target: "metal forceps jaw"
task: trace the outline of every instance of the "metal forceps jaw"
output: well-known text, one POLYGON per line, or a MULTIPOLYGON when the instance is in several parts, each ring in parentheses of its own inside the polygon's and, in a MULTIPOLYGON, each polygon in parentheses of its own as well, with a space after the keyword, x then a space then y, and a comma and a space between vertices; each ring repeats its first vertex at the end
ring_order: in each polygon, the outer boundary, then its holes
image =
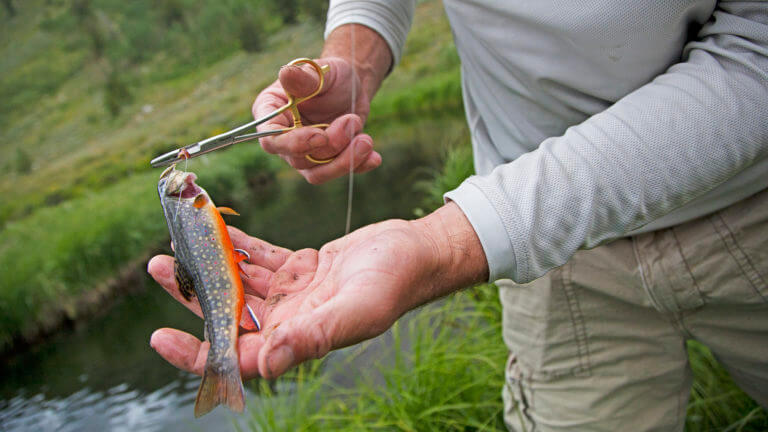
MULTIPOLYGON (((221 148, 241 142, 253 140, 262 137, 282 134, 304 126, 301 120, 301 116, 297 104, 314 97, 322 90, 324 83, 324 76, 329 69, 329 65, 321 66, 309 58, 299 58, 292 61, 287 65, 309 64, 318 74, 319 83, 315 91, 305 97, 296 97, 286 92, 288 99, 286 104, 265 116, 221 134, 205 139, 198 142, 163 154, 151 160, 150 164, 154 167, 168 166, 174 163, 205 154, 221 148), (276 117, 288 110, 292 113, 293 125, 287 128, 251 133, 242 133, 276 117)), ((333 158, 325 160, 310 160, 316 163, 329 163, 333 158)), ((315 124, 306 126, 324 128, 329 124, 315 124)))

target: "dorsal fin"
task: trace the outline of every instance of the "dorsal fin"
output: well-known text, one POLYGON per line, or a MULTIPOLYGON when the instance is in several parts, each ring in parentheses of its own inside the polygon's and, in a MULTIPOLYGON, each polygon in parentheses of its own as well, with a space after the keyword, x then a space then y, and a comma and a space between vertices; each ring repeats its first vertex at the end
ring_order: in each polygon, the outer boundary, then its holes
POLYGON ((220 214, 227 215, 240 216, 240 214, 236 211, 228 207, 225 207, 221 206, 216 208, 218 210, 220 214))

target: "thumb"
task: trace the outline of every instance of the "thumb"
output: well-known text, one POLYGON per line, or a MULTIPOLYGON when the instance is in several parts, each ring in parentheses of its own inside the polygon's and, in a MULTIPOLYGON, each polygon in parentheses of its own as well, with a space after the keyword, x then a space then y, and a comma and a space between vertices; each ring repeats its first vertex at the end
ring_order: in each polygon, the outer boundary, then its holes
POLYGON ((279 72, 279 80, 285 92, 299 98, 307 96, 314 92, 317 88, 319 84, 319 78, 318 73, 312 66, 305 64, 297 64, 295 65, 286 65, 282 67, 279 72))
POLYGON ((281 375, 291 368, 309 359, 321 358, 332 349, 327 326, 317 316, 316 312, 310 312, 309 314, 298 316, 285 321, 268 335, 266 343, 259 353, 258 368, 261 375, 266 378, 273 379, 281 375))
POLYGON ((398 318, 390 312, 393 308, 383 308, 375 306, 376 300, 350 299, 337 297, 308 312, 299 314, 281 323, 267 338, 267 341, 259 353, 258 368, 262 376, 272 379, 282 374, 289 369, 307 360, 321 358, 331 350, 351 345, 381 334, 398 318))

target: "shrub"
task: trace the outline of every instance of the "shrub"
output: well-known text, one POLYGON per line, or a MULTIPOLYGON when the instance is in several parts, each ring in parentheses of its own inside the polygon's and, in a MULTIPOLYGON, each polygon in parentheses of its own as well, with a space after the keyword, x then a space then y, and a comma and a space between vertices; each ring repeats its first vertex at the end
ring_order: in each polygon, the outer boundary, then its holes
POLYGON ((252 15, 248 14, 244 14, 240 19, 238 34, 241 48, 247 52, 257 52, 262 50, 264 44, 263 27, 258 19, 254 19, 252 15))
POLYGON ((129 89, 122 76, 113 70, 108 76, 105 83, 104 94, 104 105, 113 118, 119 115, 123 106, 131 101, 131 94, 129 89))

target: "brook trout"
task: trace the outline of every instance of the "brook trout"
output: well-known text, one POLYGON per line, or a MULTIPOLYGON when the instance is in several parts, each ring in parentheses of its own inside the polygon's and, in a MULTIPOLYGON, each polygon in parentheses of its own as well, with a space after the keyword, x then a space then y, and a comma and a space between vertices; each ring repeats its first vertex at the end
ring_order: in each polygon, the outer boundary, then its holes
POLYGON ((234 249, 221 214, 237 214, 232 209, 215 207, 207 192, 195 184, 196 174, 177 170, 172 166, 163 172, 158 183, 158 190, 162 206, 175 250, 175 275, 181 295, 188 300, 197 295, 204 317, 204 335, 210 346, 202 380, 197 395, 194 412, 196 418, 204 415, 220 404, 224 404, 237 413, 244 410, 244 396, 240 370, 237 344, 238 330, 244 304, 243 287, 239 272, 238 263, 246 258, 243 253, 234 249))

